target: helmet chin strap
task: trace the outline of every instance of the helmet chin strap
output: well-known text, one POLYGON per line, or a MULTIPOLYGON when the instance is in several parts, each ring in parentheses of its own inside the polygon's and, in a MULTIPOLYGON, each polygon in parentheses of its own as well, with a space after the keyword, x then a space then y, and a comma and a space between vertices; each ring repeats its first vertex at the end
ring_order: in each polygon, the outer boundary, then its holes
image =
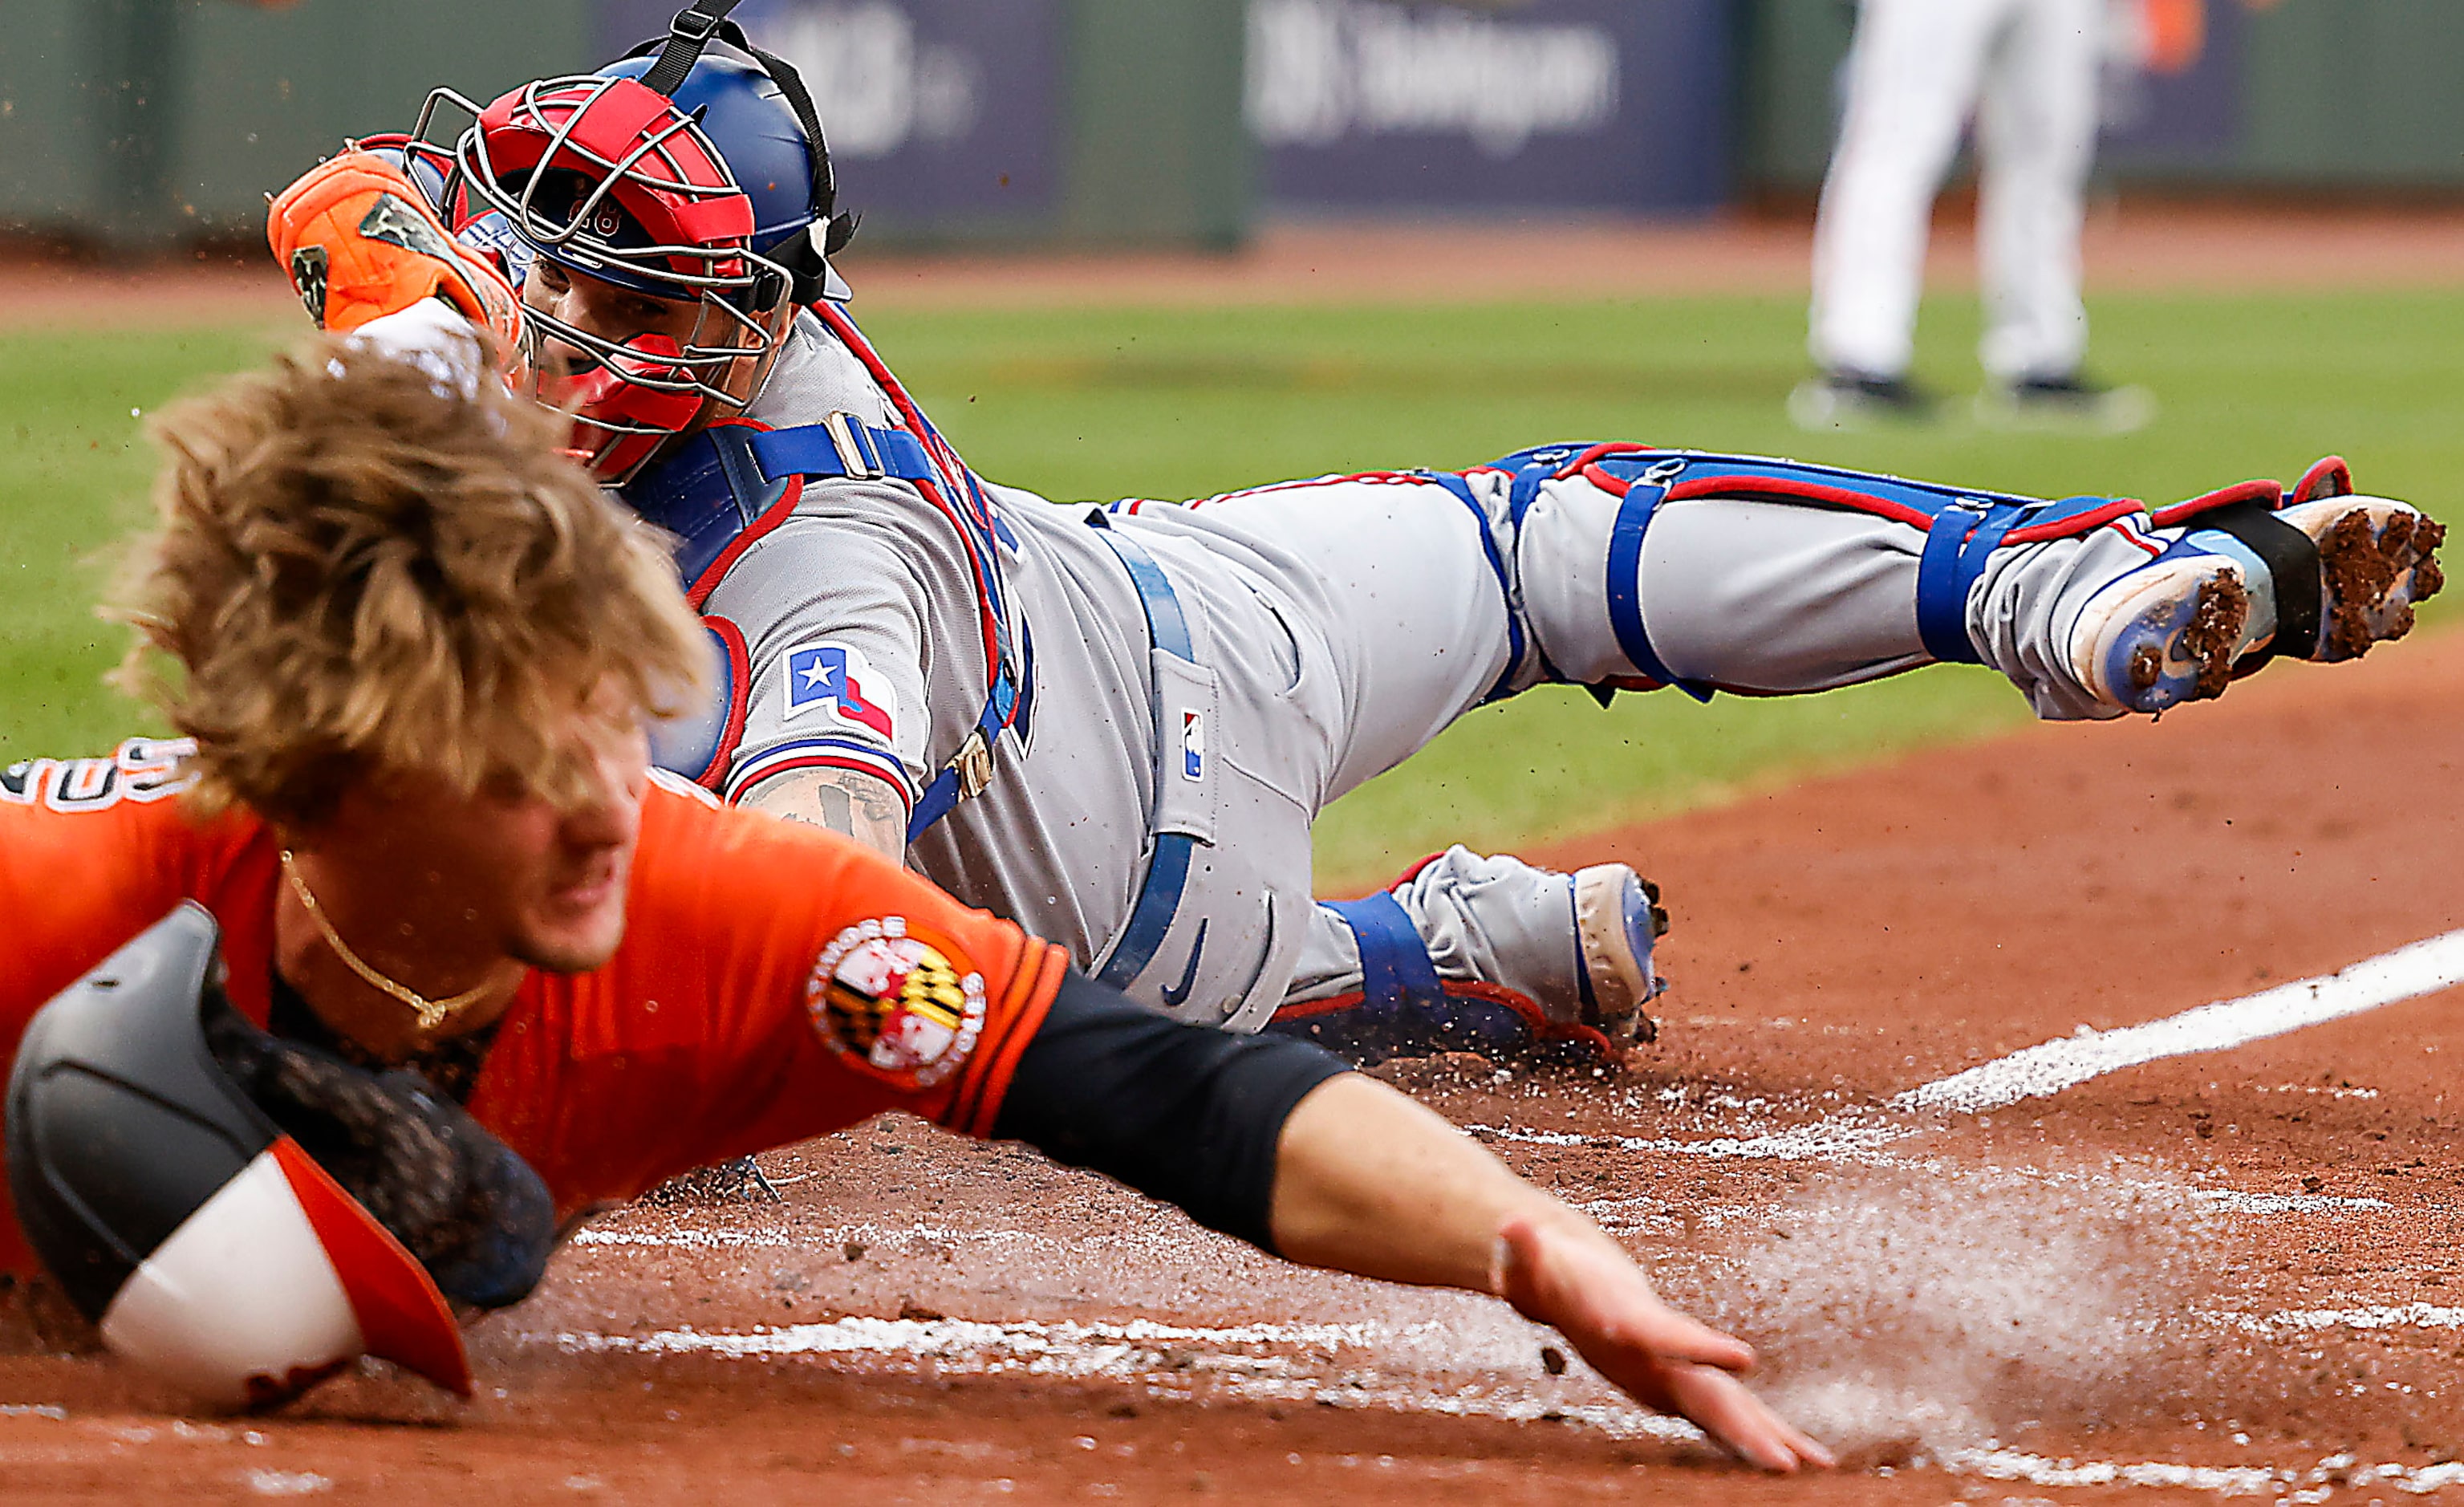
POLYGON ((635 47, 627 56, 640 56, 657 47, 657 57, 641 80, 648 89, 672 99, 714 38, 726 41, 753 56, 779 89, 805 135, 812 166, 810 204, 815 217, 811 233, 790 248, 775 248, 773 254, 785 256, 795 283, 781 295, 799 305, 823 298, 828 279, 827 258, 845 246, 856 232, 857 215, 837 213, 835 182, 825 137, 813 100, 798 70, 780 56, 755 46, 739 26, 725 19, 741 0, 699 0, 674 16, 668 37, 635 47))
POLYGON ((643 78, 644 86, 664 97, 671 97, 689 75, 720 25, 741 0, 694 0, 693 4, 674 15, 668 38, 651 69, 643 78))

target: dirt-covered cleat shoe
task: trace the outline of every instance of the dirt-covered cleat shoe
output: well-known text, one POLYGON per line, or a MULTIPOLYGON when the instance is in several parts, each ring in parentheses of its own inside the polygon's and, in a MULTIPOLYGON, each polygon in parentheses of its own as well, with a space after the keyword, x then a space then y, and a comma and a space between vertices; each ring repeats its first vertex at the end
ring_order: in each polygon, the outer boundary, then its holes
POLYGON ((2074 372, 2060 377, 2034 378, 1989 386, 1973 402, 1978 424, 1999 430, 2123 435, 2145 428, 2156 417, 2157 402, 2146 388, 2134 386, 2108 386, 2074 372))
POLYGON ((2250 620, 2250 595, 2243 566, 2230 557, 2177 542, 2159 557, 2111 582, 2088 602, 2071 632, 2069 658, 2074 678, 2098 698, 2128 711, 2156 714, 2183 701, 2218 697, 2230 680, 2250 620))
POLYGON ((1645 1008, 1666 986, 1653 969, 1653 943, 1668 930, 1668 915, 1661 906, 1658 887, 1622 863, 1588 867, 1573 874, 1573 894, 1581 961, 1585 1021, 1619 1048, 1656 1040, 1657 1025, 1645 1008))
POLYGON ((1883 425, 1921 424, 1932 420, 1938 408, 1934 396, 1905 377, 1883 377, 1842 369, 1826 372, 1800 384, 1791 394, 1786 407, 1796 427, 1808 431, 1853 430, 1883 425))
POLYGON ((2274 514, 2276 519, 2301 530, 2318 547, 2321 580, 2319 639, 2312 645, 2282 645, 2282 653, 2331 663, 2360 657, 2373 643, 2404 637, 2414 626, 2414 606, 2434 596, 2443 587, 2443 571, 2434 554, 2446 538, 2446 526, 2405 503, 2387 499, 2348 495, 2292 504, 2274 514))

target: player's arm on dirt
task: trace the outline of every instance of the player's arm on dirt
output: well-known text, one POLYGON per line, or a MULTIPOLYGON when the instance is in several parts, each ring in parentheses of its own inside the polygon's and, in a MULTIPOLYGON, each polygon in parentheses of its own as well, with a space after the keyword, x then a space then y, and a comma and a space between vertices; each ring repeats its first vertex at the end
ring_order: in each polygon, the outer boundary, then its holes
POLYGON ((738 805, 792 821, 822 827, 851 838, 893 862, 903 862, 906 847, 906 813, 898 792, 886 781, 855 771, 824 768, 790 771, 756 785, 740 798, 738 805))
POLYGON ((1451 1125, 1310 1044, 1285 1036, 1243 1036, 1171 1020, 1133 1005, 1115 990, 1073 971, 1065 978, 1013 1072, 992 1134, 1030 1142, 1060 1161, 1095 1169, 1288 1259, 1380 1278, 1494 1294, 1559 1331, 1608 1378, 1649 1407, 1688 1418, 1739 1456, 1773 1471, 1832 1462, 1822 1448, 1777 1418, 1734 1379, 1752 1363, 1751 1350, 1668 1309, 1619 1248, 1579 1214, 1522 1181, 1451 1125))
POLYGON ((1281 1131, 1271 1219, 1276 1250, 1291 1260, 1396 1281, 1485 1292, 1505 1298, 1526 1317, 1557 1329, 1602 1375, 1649 1407, 1691 1420, 1720 1444, 1756 1465, 1778 1471, 1836 1463, 1829 1452, 1774 1414, 1736 1380, 1754 1361, 1749 1347, 1678 1313, 1660 1298, 1624 1251, 1586 1217, 1529 1184, 1437 1115, 1371 1078, 1351 1074, 1323 1082, 1294 1107, 1281 1131))

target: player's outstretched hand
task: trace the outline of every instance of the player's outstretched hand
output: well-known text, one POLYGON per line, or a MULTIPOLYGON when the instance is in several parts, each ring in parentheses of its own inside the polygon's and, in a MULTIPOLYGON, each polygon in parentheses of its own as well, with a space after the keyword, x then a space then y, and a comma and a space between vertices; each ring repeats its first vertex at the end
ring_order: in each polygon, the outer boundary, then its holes
POLYGON ((1755 1363, 1751 1347, 1681 1314, 1661 1300, 1634 1263, 1601 1232, 1586 1225, 1523 1213, 1509 1220, 1499 1232, 1493 1288, 1525 1316, 1558 1330, 1597 1371, 1648 1407, 1692 1421, 1717 1443, 1753 1465, 1778 1472, 1837 1464, 1830 1451, 1774 1414, 1736 1379, 1755 1363))

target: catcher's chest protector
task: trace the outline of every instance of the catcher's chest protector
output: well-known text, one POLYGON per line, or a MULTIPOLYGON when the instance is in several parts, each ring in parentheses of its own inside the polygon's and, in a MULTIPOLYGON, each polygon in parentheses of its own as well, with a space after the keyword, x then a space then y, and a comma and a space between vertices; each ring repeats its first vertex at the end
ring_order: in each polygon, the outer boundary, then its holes
MULTIPOLYGON (((646 520, 678 536, 678 562, 690 601, 697 609, 748 547, 794 515, 807 478, 896 479, 912 484, 955 531, 964 545, 977 593, 990 692, 972 730, 942 763, 915 804, 907 833, 910 842, 990 783, 993 744, 1004 728, 1024 726, 1032 679, 1032 646, 1013 634, 1005 603, 999 544, 1005 531, 981 482, 930 422, 844 312, 832 303, 817 303, 811 311, 863 365, 890 399, 902 422, 895 428, 877 427, 840 411, 816 424, 778 430, 748 417, 721 420, 689 438, 677 452, 620 490, 622 499, 646 520)), ((662 728, 653 751, 660 765, 715 789, 721 784, 743 730, 752 676, 743 636, 722 617, 704 617, 720 649, 722 685, 701 716, 662 728)))

